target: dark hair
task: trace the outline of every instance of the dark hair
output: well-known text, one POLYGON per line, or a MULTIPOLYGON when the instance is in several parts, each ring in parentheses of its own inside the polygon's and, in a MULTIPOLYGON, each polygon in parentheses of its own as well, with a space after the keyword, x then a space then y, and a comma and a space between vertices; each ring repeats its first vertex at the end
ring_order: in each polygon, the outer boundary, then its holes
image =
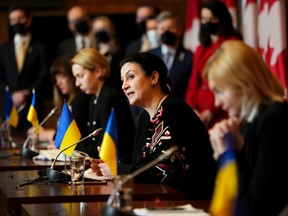
MULTIPOLYGON (((209 9, 215 17, 219 19, 220 29, 218 35, 226 38, 233 35, 237 36, 241 39, 243 38, 242 37, 240 33, 235 30, 233 26, 232 17, 227 7, 222 1, 218 0, 209 0, 202 4, 201 10, 204 8, 209 9)), ((207 46, 205 47, 210 46, 212 42, 210 37, 207 37, 205 30, 205 27, 204 29, 202 24, 200 30, 199 38, 202 45, 207 46)))
POLYGON ((71 66, 70 61, 70 57, 68 56, 62 56, 64 57, 60 57, 56 59, 55 59, 51 65, 50 70, 51 75, 53 79, 54 80, 55 80, 55 76, 59 74, 65 75, 66 76, 70 78, 74 84, 75 82, 75 77, 73 75, 71 66))
POLYGON ((31 14, 29 10, 27 10, 29 9, 23 6, 17 5, 11 5, 8 10, 8 14, 9 14, 14 11, 19 10, 23 11, 27 17, 31 17, 31 14))
POLYGON ((170 84, 169 79, 167 76, 167 68, 165 64, 162 59, 155 55, 147 52, 143 52, 139 53, 133 53, 127 56, 123 59, 120 62, 120 67, 129 62, 138 64, 143 70, 145 72, 146 76, 150 76, 156 70, 159 74, 159 80, 158 80, 161 87, 161 90, 166 93, 170 93, 170 84))

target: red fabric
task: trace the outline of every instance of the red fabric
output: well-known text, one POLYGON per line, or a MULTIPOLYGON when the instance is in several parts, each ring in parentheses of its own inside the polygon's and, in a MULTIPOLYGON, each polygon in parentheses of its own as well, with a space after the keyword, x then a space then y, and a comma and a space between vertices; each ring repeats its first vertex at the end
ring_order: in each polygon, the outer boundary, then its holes
MULTIPOLYGON (((223 112, 221 108, 214 106, 214 96, 213 92, 209 89, 208 84, 206 80, 202 78, 202 72, 204 68, 205 64, 208 59, 214 52, 222 43, 225 39, 221 37, 208 48, 204 48, 203 46, 199 46, 196 51, 194 55, 192 73, 188 85, 186 95, 186 102, 194 109, 201 112, 208 109, 214 114, 215 118, 208 127, 212 127, 214 123, 223 118, 227 117, 227 114, 223 112)), ((233 36, 227 39, 238 39, 237 37, 233 36)))

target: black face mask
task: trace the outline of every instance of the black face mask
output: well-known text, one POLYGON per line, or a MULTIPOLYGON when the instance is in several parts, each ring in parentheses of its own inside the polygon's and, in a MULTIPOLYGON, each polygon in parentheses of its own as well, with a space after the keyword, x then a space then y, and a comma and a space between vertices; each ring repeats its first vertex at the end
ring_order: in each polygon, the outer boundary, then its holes
POLYGON ((26 24, 18 23, 16 24, 15 24, 11 26, 14 32, 14 33, 22 35, 26 34, 28 32, 28 28, 24 25, 26 24))
POLYGON ((210 34, 215 34, 213 35, 217 34, 220 28, 220 23, 216 23, 208 22, 204 24, 205 27, 210 34))
POLYGON ((167 31, 161 34, 161 39, 162 43, 166 44, 167 45, 171 45, 175 44, 176 40, 176 35, 173 33, 169 31, 167 31))
POLYGON ((90 28, 90 27, 87 22, 82 20, 82 21, 77 22, 75 25, 76 31, 81 34, 87 34, 89 32, 90 28))
POLYGON ((110 41, 110 36, 106 31, 102 30, 103 31, 99 31, 95 33, 95 38, 98 43, 106 43, 110 41))

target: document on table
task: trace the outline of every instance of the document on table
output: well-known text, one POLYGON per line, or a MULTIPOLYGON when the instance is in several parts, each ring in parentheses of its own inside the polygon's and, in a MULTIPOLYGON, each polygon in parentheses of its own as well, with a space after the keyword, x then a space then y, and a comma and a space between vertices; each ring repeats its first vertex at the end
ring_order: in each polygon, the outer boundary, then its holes
MULTIPOLYGON (((46 150, 46 149, 44 150, 39 150, 39 155, 38 155, 32 158, 35 160, 55 160, 55 159, 60 152, 62 150, 56 149, 46 150)), ((61 153, 57 159, 57 161, 69 161, 69 157, 67 156, 63 153, 61 153)), ((75 150, 73 153, 73 155, 82 154, 81 151, 75 150)), ((86 160, 90 160, 90 157, 86 157, 86 160)), ((85 152, 84 154, 86 154, 85 152)))
POLYGON ((136 215, 141 216, 180 216, 178 215, 185 216, 209 216, 210 214, 201 209, 194 208, 191 204, 188 204, 179 206, 174 207, 158 208, 153 209, 141 208, 137 208, 133 210, 136 215))

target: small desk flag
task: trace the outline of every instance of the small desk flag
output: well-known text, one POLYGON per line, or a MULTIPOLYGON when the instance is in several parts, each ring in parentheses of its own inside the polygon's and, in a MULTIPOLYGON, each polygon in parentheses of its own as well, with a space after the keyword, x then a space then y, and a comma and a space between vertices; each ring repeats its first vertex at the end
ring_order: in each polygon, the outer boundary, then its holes
POLYGON ((39 132, 38 128, 39 124, 37 112, 36 103, 36 96, 35 89, 33 89, 32 96, 32 101, 28 112, 27 119, 32 124, 36 134, 40 133, 39 132))
MULTIPOLYGON (((67 102, 64 102, 57 130, 55 140, 55 144, 56 148, 62 150, 79 141, 81 137, 81 134, 75 121, 73 118, 71 113, 66 103, 67 102)), ((74 147, 69 148, 63 152, 68 156, 71 156, 76 146, 72 146, 74 147)))
POLYGON ((219 167, 218 172, 216 178, 215 186, 210 209, 211 216, 233 216, 237 215, 236 209, 239 210, 237 205, 238 201, 238 190, 239 186, 238 179, 238 174, 236 160, 236 156, 234 150, 232 146, 232 138, 230 134, 227 134, 226 137, 228 145, 228 149, 221 157, 219 163, 219 167))
POLYGON ((6 120, 8 124, 14 127, 17 127, 19 119, 18 113, 15 106, 14 106, 11 94, 9 90, 9 88, 7 85, 6 90, 6 95, 5 110, 6 120))
POLYGON ((102 160, 108 165, 111 171, 114 176, 117 176, 117 164, 118 158, 117 154, 118 138, 118 134, 116 118, 114 108, 112 108, 108 121, 103 138, 99 155, 102 160))

